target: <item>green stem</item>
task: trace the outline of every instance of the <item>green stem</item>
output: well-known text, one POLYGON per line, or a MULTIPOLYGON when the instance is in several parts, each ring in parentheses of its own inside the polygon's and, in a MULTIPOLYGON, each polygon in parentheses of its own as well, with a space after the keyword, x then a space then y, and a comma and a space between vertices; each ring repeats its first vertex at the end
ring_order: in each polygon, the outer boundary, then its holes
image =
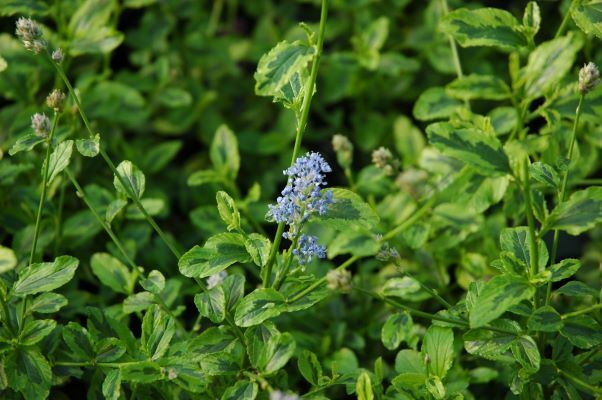
MULTIPOLYGON (((527 218, 530 241, 529 248, 530 246, 530 263, 531 277, 537 275, 539 267, 539 256, 537 242, 537 237, 534 218, 529 177, 529 163, 527 159, 523 163, 523 189, 525 200, 525 210, 527 218)), ((535 299, 536 309, 538 301, 536 295, 535 299)))
MULTIPOLYGON (((55 112, 53 118, 52 126, 49 134, 46 140, 47 145, 43 170, 42 191, 39 199, 39 203, 37 212, 33 238, 28 267, 30 267, 33 263, 40 231, 42 214, 47 192, 49 167, 50 156, 52 151, 52 142, 59 118, 59 114, 55 112)), ((21 304, 19 326, 19 332, 23 329, 28 297, 25 295, 21 304)))
POLYGON ((576 311, 570 313, 564 314, 561 317, 562 320, 585 314, 595 310, 602 309, 602 304, 596 304, 587 308, 576 311))
POLYGON ((426 201, 422 206, 407 219, 405 220, 399 225, 384 235, 381 240, 383 242, 391 239, 401 232, 409 228, 420 219, 427 213, 429 212, 437 200, 437 196, 434 195, 426 201))
MULTIPOLYGON (((452 55, 452 61, 458 78, 463 78, 463 73, 457 46, 454 39, 451 35, 448 35, 448 38, 452 55)), ((449 9, 448 5, 447 0, 441 0, 441 4, 443 13, 443 15, 447 15, 449 13, 449 9)), ((470 110, 470 103, 468 99, 464 99, 466 107, 470 110)))
POLYGON ((90 210, 99 223, 109 236, 127 263, 132 269, 133 273, 137 274, 138 272, 137 267, 135 263, 127 253, 124 248, 121 242, 117 237, 110 226, 106 222, 99 214, 98 212, 92 204, 85 192, 79 184, 77 180, 70 170, 66 167, 65 172, 67 176, 81 197, 84 202, 90 210))
MULTIPOLYGON (((567 190, 570 166, 576 140, 578 126, 585 94, 581 94, 578 105, 576 109, 576 115, 572 129, 571 138, 567 157, 568 161, 566 169, 564 172, 561 188, 559 195, 559 204, 565 201, 567 195, 566 190, 567 190)), ((559 236, 559 230, 555 228, 554 233, 552 249, 550 260, 550 265, 555 264, 557 255, 559 236)), ((545 304, 548 305, 550 300, 552 283, 550 281, 547 286, 545 304)))
POLYGON ((594 395, 598 395, 602 394, 602 388, 596 387, 570 374, 563 370, 559 369, 558 368, 558 373, 582 388, 588 391, 592 394, 594 395))
MULTIPOLYGON (((322 52, 328 11, 328 0, 322 0, 321 9, 318 38, 316 48, 316 54, 313 60, 309 78, 304 89, 304 96, 301 108, 301 115, 298 121, 297 125, 295 141, 290 165, 292 166, 297 159, 308 119, 319 65, 322 52)), ((277 255, 280 244, 285 227, 284 221, 278 224, 277 230, 263 275, 263 287, 269 287, 272 267, 277 255)))
POLYGON ((602 185, 602 179, 582 179, 575 182, 575 185, 584 185, 588 186, 593 185, 602 185))
POLYGON ((55 237, 54 256, 56 258, 60 250, 60 246, 62 234, 62 226, 63 212, 64 202, 65 188, 66 188, 65 184, 61 183, 59 199, 58 208, 58 213, 56 217, 55 237))
POLYGON ((215 0, 213 4, 212 10, 211 12, 209 21, 207 25, 206 34, 209 37, 213 36, 217 29, 222 12, 224 3, 224 0, 215 0))
MULTIPOLYGON (((142 214, 146 220, 160 237, 175 257, 179 259, 181 257, 181 253, 167 237, 163 231, 145 209, 137 195, 133 192, 131 188, 120 173, 118 173, 114 164, 102 146, 101 146, 99 150, 101 156, 105 161, 114 175, 119 181, 142 214)), ((76 104, 81 117, 88 132, 91 138, 95 136, 88 119, 81 105, 81 103, 70 82, 60 65, 53 61, 49 54, 47 53, 51 63, 55 68, 57 72, 67 87, 70 94, 76 104)))
POLYGON ((554 37, 555 38, 557 38, 561 36, 564 32, 566 28, 571 17, 571 11, 575 5, 580 1, 572 0, 563 19, 554 37))
POLYGON ((289 248, 286 260, 282 269, 278 271, 273 286, 277 290, 278 290, 290 268, 293 258, 292 252, 297 246, 299 238, 298 234, 293 240, 289 248))

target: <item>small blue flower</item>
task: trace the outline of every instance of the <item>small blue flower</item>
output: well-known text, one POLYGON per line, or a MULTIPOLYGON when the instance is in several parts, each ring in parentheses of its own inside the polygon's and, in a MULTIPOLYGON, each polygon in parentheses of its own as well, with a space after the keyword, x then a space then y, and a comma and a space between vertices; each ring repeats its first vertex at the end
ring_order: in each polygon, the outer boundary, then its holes
POLYGON ((298 258, 299 264, 304 265, 311 262, 312 257, 325 258, 326 256, 326 248, 320 245, 317 241, 317 237, 301 234, 299 238, 298 244, 297 248, 293 249, 293 254, 298 258))

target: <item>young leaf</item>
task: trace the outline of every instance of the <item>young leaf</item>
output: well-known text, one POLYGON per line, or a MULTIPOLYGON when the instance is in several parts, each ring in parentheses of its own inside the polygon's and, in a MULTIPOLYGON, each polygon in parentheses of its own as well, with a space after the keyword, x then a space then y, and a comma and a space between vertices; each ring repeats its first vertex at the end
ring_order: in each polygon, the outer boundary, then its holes
POLYGON ((274 317, 286 310, 286 300, 283 295, 271 288, 257 289, 244 297, 237 307, 235 313, 234 317, 236 325, 243 327, 247 327, 257 325, 266 320, 274 317))
POLYGON ((50 263, 43 263, 33 264, 21 271, 19 275, 19 279, 14 283, 13 288, 14 294, 18 296, 24 296, 44 292, 49 292, 62 286, 72 279, 79 263, 76 258, 69 256, 61 256, 56 258, 54 262, 50 263))
POLYGON ((492 75, 481 75, 471 74, 471 75, 460 77, 448 84, 445 89, 447 94, 459 99, 466 99, 470 100, 477 99, 502 100, 511 97, 511 91, 507 84, 501 79, 492 75))
POLYGON ((158 294, 162 292, 165 287, 165 278, 161 272, 157 270, 152 270, 149 274, 147 278, 142 279, 140 282, 141 286, 146 290, 154 294, 158 294))
POLYGON ((146 355, 153 360, 156 360, 164 355, 167 351, 172 338, 175 333, 175 323, 174 319, 156 305, 148 309, 144 317, 142 325, 141 346, 146 355))
POLYGON ((576 54, 582 46, 582 41, 573 34, 569 34, 540 44, 529 56, 528 62, 524 70, 522 78, 526 95, 530 98, 535 98, 543 95, 545 91, 559 85, 560 81, 573 65, 576 54))
POLYGON ((472 167, 480 174, 490 176, 503 175, 511 173, 508 157, 502 148, 502 146, 498 139, 477 128, 468 128, 455 126, 450 123, 443 122, 429 125, 426 130, 431 144, 445 154, 458 159, 466 163, 472 167))
POLYGON ((539 308, 533 312, 533 314, 529 317, 527 325, 530 330, 548 332, 557 332, 563 327, 563 323, 559 314, 553 307, 549 306, 545 306, 539 308))
POLYGON ((368 372, 362 371, 359 376, 356 383, 355 389, 358 400, 374 400, 374 395, 372 387, 371 379, 368 372))
POLYGON ((260 96, 277 96, 281 90, 293 77, 297 73, 305 69, 307 65, 313 58, 316 51, 315 47, 308 47, 297 41, 291 43, 283 41, 279 43, 266 54, 262 56, 258 64, 254 77, 256 82, 255 89, 255 93, 260 96))
POLYGON ((595 35, 598 39, 602 39, 602 21, 600 17, 601 9, 601 4, 599 0, 584 0, 577 3, 572 7, 570 9, 571 15, 574 21, 580 29, 588 35, 595 35))
POLYGON ((90 263, 92 271, 97 278, 105 285, 109 287, 114 291, 118 293, 130 294, 133 292, 134 278, 129 270, 121 261, 107 253, 95 253, 92 257, 90 263))
POLYGON ((256 383, 245 380, 238 381, 232 386, 225 390, 220 400, 254 400, 258 393, 258 387, 256 383))
POLYGON ((503 50, 514 51, 528 44, 527 38, 522 31, 522 27, 516 18, 510 13, 504 10, 492 8, 482 8, 477 10, 459 9, 451 12, 442 18, 440 28, 443 32, 451 35, 462 47, 483 46, 492 46, 497 47, 503 50))
POLYGON ((106 400, 118 400, 120 396, 121 390, 121 375, 119 369, 113 369, 108 372, 105 378, 102 385, 102 393, 106 400))
POLYGON ((80 154, 86 157, 94 157, 99 154, 100 144, 100 136, 98 133, 92 138, 80 139, 76 140, 76 148, 80 154))
MULTIPOLYGON (((59 173, 63 171, 69 164, 73 146, 73 140, 67 140, 57 145, 53 152, 51 154, 49 160, 48 174, 48 178, 47 185, 49 186, 59 173)), ((45 165, 43 165, 42 170, 42 175, 45 169, 45 165)))
POLYGON ((428 89, 421 94, 414 105, 413 112, 414 117, 421 121, 427 121, 448 118, 461 108, 463 104, 461 101, 449 96, 443 88, 438 87, 434 87, 428 89))
MULTIPOLYGON (((513 228, 507 228, 503 229, 500 235, 500 246, 502 250, 512 253, 515 257, 527 266, 531 266, 531 239, 527 227, 517 227, 513 228)), ((543 270, 547 264, 548 256, 547 249, 542 240, 538 242, 539 263, 538 267, 543 270)))
POLYGON ((591 187, 573 193, 568 200, 558 205, 551 213, 546 224, 546 228, 551 229, 559 229, 567 231, 570 235, 578 235, 592 228, 598 223, 602 221, 602 187, 591 187))
POLYGON ((15 254, 13 250, 9 248, 0 245, 0 274, 11 270, 15 268, 17 264, 17 259, 15 254))
POLYGON ((577 272, 581 266, 581 261, 576 259, 565 259, 560 262, 555 264, 550 267, 551 276, 550 281, 555 282, 560 281, 569 278, 577 272))
POLYGON ((560 187, 560 177, 554 168, 548 164, 541 162, 533 162, 529 167, 529 173, 530 177, 538 182, 556 190, 560 187))
POLYGON ((210 157, 214 167, 214 169, 229 180, 234 181, 237 177, 240 166, 240 157, 238 149, 238 142, 236 136, 228 126, 224 125, 220 125, 217 130, 213 139, 210 150, 210 157))
POLYGON ((437 376, 442 379, 446 376, 447 372, 452 365, 454 355, 453 344, 454 338, 452 329, 440 326, 432 325, 427 331, 423 339, 422 352, 425 356, 428 356, 427 368, 430 373, 437 376))
POLYGON ((218 191, 216 195, 217 207, 221 218, 227 225, 228 231, 236 230, 240 229, 240 214, 234 201, 226 192, 222 191, 218 191))
POLYGON ((245 247, 247 251, 252 258, 253 262, 258 266, 262 267, 266 264, 268 259, 271 246, 271 241, 263 235, 256 233, 250 233, 245 239, 245 247))
POLYGON ((530 1, 527 5, 524 12, 523 17, 523 24, 525 31, 531 38, 535 36, 540 29, 541 21, 541 14, 540 9, 536 1, 530 1))
POLYGON ((145 190, 145 177, 142 171, 141 171, 131 162, 126 160, 120 163, 117 168, 118 173, 127 187, 124 187, 119 178, 115 175, 113 182, 117 191, 129 198, 132 198, 132 195, 139 199, 141 198, 145 190))
POLYGON ((381 338, 384 346, 390 350, 394 350, 400 345, 403 340, 408 340, 412 332, 413 324, 411 316, 405 311, 393 314, 391 314, 383 326, 381 332, 381 338))
POLYGON ((469 319, 471 328, 474 328, 483 326, 499 317, 511 307, 533 296, 534 289, 526 279, 502 275, 494 277, 485 284, 476 300, 469 319))
POLYGON ((316 355, 312 352, 308 350, 304 350, 299 356, 298 361, 298 367, 299 371, 304 378, 313 386, 318 386, 323 373, 322 368, 318 360, 316 355))
POLYGON ((210 289, 206 292, 195 295, 194 302, 200 314, 215 323, 219 323, 223 321, 226 315, 226 300, 224 291, 221 285, 210 289))
POLYGON ((237 233, 223 233, 215 235, 208 239, 203 247, 195 246, 181 257, 178 264, 181 273, 188 277, 195 277, 202 278, 210 276, 223 270, 235 263, 246 263, 252 260, 244 245, 245 241, 243 236, 237 233))
POLYGON ((37 343, 43 339, 53 331, 56 327, 56 321, 52 320, 29 320, 25 325, 19 337, 19 343, 26 346, 30 346, 37 343))

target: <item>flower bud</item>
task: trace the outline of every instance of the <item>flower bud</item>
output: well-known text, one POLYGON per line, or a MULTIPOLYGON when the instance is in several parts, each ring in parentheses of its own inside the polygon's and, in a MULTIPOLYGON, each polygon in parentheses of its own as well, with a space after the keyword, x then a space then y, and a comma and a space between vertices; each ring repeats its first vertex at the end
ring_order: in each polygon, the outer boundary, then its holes
POLYGON ((346 136, 339 134, 335 134, 332 138, 332 145, 333 149, 336 153, 338 163, 344 168, 350 168, 353 158, 353 145, 346 136))
POLYGON ((31 118, 31 126, 37 136, 43 137, 47 137, 50 132, 51 128, 51 124, 49 118, 45 114, 35 113, 31 118))
POLYGON ((46 101, 47 105, 51 108, 56 112, 61 112, 66 96, 62 91, 58 89, 55 89, 47 96, 46 101))
POLYGON ((393 157, 393 155, 389 149, 384 147, 380 147, 372 152, 372 161, 375 166, 380 169, 383 169, 386 175, 390 176, 394 174, 398 170, 399 166, 399 161, 393 157))
POLYGON ((326 277, 328 282, 327 287, 333 290, 337 290, 343 293, 349 293, 351 290, 351 273, 346 270, 340 270, 336 269, 328 272, 326 277))
POLYGON ((578 86, 581 94, 585 94, 595 89, 600 82, 600 76, 599 71, 597 67, 593 62, 589 62, 582 67, 579 73, 579 82, 578 86))
POLYGON ((62 50, 59 48, 52 52, 52 56, 51 56, 53 60, 54 61, 58 64, 60 64, 63 60, 64 56, 62 50))
POLYGON ((16 23, 16 34, 23 43, 25 48, 37 54, 38 54, 47 48, 47 43, 44 37, 42 29, 38 23, 29 18, 20 17, 16 23))

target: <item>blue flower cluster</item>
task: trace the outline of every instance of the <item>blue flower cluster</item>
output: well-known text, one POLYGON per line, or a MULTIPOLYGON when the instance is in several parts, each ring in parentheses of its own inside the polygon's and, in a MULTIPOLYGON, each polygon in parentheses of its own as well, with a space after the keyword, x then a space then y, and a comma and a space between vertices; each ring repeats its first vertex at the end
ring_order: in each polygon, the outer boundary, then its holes
MULTIPOLYGON (((289 228, 287 232, 283 233, 283 237, 292 241, 297 237, 304 222, 313 214, 323 215, 327 210, 328 206, 334 201, 332 191, 321 192, 321 189, 326 183, 324 174, 333 170, 319 153, 311 152, 296 159, 293 166, 284 171, 288 178, 287 185, 277 199, 277 204, 269 206, 267 218, 280 223, 286 223, 289 228)), ((302 264, 310 261, 312 256, 325 257, 325 251, 323 247, 318 245, 315 237, 300 235, 298 248, 292 250, 302 264)))
POLYGON ((301 234, 299 238, 297 248, 293 249, 293 253, 297 258, 300 264, 303 265, 311 262, 312 257, 316 256, 319 258, 326 258, 326 248, 320 245, 317 241, 317 237, 301 234))

